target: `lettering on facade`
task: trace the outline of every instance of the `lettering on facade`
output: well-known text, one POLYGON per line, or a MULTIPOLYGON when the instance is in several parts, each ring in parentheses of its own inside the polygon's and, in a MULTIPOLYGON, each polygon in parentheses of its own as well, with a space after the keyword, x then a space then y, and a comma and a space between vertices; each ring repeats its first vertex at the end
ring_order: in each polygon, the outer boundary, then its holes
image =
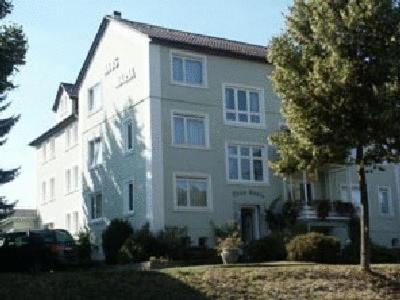
POLYGON ((244 196, 248 195, 258 197, 262 199, 265 199, 265 195, 262 193, 257 191, 251 190, 245 190, 243 191, 233 191, 232 194, 234 198, 241 197, 239 196, 244 196))
POLYGON ((115 58, 114 59, 114 60, 106 64, 105 72, 105 76, 107 76, 114 71, 119 68, 119 58, 117 57, 115 58))
POLYGON ((136 72, 134 67, 130 67, 124 72, 119 75, 118 75, 117 79, 116 88, 118 88, 129 82, 134 79, 136 79, 136 72))

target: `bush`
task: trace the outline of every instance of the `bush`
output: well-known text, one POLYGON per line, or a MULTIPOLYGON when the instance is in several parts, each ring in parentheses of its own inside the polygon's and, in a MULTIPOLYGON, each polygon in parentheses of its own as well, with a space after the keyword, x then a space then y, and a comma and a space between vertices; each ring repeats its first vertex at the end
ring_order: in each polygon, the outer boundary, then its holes
POLYGON ((156 234, 150 231, 149 224, 145 224, 140 230, 133 230, 132 234, 127 238, 121 247, 118 254, 118 260, 120 263, 135 262, 148 260, 151 256, 158 257, 165 257, 169 259, 181 259, 185 257, 187 248, 184 237, 186 236, 186 230, 173 227, 167 229, 156 234))
POLYGON ((216 226, 212 221, 211 223, 211 227, 212 225, 214 231, 214 235, 216 239, 224 239, 232 236, 238 234, 240 235, 240 228, 238 224, 235 221, 231 220, 221 226, 216 226))
POLYGON ((118 219, 111 220, 111 222, 103 232, 102 235, 102 246, 104 251, 106 262, 109 264, 113 264, 117 263, 119 251, 126 240, 133 232, 131 225, 126 221, 118 219))
POLYGON ((287 255, 285 244, 286 238, 283 234, 273 234, 258 240, 253 241, 245 248, 245 252, 248 257, 250 261, 255 262, 269 261, 278 260, 285 260, 287 255))
POLYGON ((78 236, 77 247, 77 251, 79 265, 86 266, 91 264, 91 251, 90 234, 87 232, 80 232, 78 236))
POLYGON ((313 232, 302 235, 299 235, 292 239, 286 246, 287 252, 287 256, 288 260, 307 261, 322 263, 333 263, 337 262, 339 256, 340 250, 340 243, 338 239, 334 237, 324 235, 320 233, 313 232))
MULTIPOLYGON (((375 244, 370 241, 370 245, 371 263, 400 263, 400 249, 392 249, 382 246, 375 244)), ((341 263, 358 264, 360 261, 360 247, 359 243, 355 244, 352 243, 344 248, 342 252, 341 259, 341 263)))

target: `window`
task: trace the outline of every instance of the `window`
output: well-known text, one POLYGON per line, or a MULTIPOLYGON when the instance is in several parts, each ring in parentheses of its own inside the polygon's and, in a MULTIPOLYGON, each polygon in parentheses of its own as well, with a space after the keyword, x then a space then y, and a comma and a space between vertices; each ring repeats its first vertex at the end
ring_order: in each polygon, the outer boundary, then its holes
POLYGON ((66 169, 65 172, 65 185, 66 193, 70 193, 72 190, 72 178, 71 169, 66 169))
POLYGON ((133 149, 133 143, 134 139, 133 132, 133 123, 131 119, 127 119, 123 124, 124 128, 123 129, 123 133, 124 139, 123 137, 124 144, 124 148, 126 152, 132 151, 133 149))
POLYGON ((93 219, 97 219, 102 217, 102 194, 100 193, 93 193, 91 197, 91 218, 93 219))
POLYGON ((195 86, 205 86, 205 58, 200 56, 195 56, 176 54, 172 54, 172 81, 176 83, 195 86))
POLYGON ((78 144, 78 124, 76 123, 74 123, 72 127, 73 135, 73 142, 75 145, 78 144))
POLYGON ((42 203, 45 203, 47 199, 46 198, 46 182, 43 181, 42 184, 41 194, 42 198, 41 196, 42 200, 42 203))
POLYGON ((263 146, 235 145, 228 145, 227 150, 228 164, 228 178, 230 181, 245 182, 262 182, 266 181, 266 172, 265 168, 266 164, 263 146))
POLYGON ((50 189, 50 199, 48 200, 52 201, 55 200, 55 178, 53 178, 55 177, 51 178, 49 183, 50 189))
POLYGON ((74 166, 73 171, 73 186, 74 190, 78 190, 79 184, 79 170, 78 166, 74 166))
POLYGON ((98 137, 90 141, 89 142, 89 166, 92 168, 102 163, 102 142, 100 137, 98 137))
POLYGON ((227 123, 260 125, 263 121, 263 98, 261 90, 257 89, 253 89, 232 87, 226 86, 224 89, 224 118, 227 123))
POLYGON ((173 113, 173 144, 176 145, 199 147, 203 148, 208 147, 208 127, 205 116, 187 114, 173 113))
POLYGON ((67 215, 66 213, 65 226, 66 228, 70 233, 71 229, 71 215, 69 212, 67 215))
POLYGON ((74 211, 73 214, 73 224, 72 231, 74 234, 78 234, 79 232, 79 216, 78 211, 74 211))
POLYGON ((71 128, 72 127, 67 127, 65 130, 65 148, 66 150, 70 148, 72 143, 71 128))
POLYGON ((388 187, 379 186, 381 187, 378 187, 378 196, 380 208, 380 211, 382 215, 392 215, 392 208, 390 190, 388 187))
POLYGON ((358 211, 360 209, 361 205, 361 200, 360 189, 358 185, 353 185, 355 184, 351 185, 351 199, 349 199, 349 192, 348 185, 341 185, 340 190, 340 196, 342 201, 351 201, 358 211))
POLYGON ((125 202, 124 207, 125 205, 125 211, 129 213, 133 212, 134 210, 134 182, 133 180, 129 180, 125 182, 125 192, 124 190, 125 195, 124 197, 125 202))
POLYGON ((210 181, 208 176, 196 176, 176 175, 175 178, 176 195, 175 200, 175 204, 178 209, 202 209, 210 207, 210 185, 210 181))
POLYGON ((55 158, 55 138, 51 138, 49 141, 50 157, 51 158, 55 158))
POLYGON ((89 113, 93 113, 101 109, 102 105, 101 93, 100 84, 96 84, 88 90, 88 109, 89 113))
POLYGON ((47 147, 46 143, 42 143, 41 149, 42 153, 42 161, 43 163, 46 162, 47 158, 46 147, 47 149, 46 145, 47 147))

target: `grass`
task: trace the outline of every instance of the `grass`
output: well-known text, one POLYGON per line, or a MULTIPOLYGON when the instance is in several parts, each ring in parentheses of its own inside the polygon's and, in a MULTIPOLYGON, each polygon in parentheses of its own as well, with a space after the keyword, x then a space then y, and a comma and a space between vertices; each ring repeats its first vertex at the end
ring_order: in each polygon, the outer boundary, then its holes
POLYGON ((219 266, 211 266, 165 269, 159 272, 139 272, 127 271, 121 272, 99 271, 59 272, 33 275, 25 274, 0 274, 0 299, 151 299, 302 299, 400 299, 400 265, 377 265, 373 267, 374 275, 367 275, 359 271, 358 266, 258 264, 259 265, 219 266))

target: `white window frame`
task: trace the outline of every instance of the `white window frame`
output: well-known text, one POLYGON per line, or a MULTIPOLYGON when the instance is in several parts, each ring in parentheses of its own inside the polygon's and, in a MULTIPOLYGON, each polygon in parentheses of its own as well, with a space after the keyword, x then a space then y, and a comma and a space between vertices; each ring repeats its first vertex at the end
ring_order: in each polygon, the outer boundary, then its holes
MULTIPOLYGON (((171 110, 171 145, 178 148, 201 149, 210 150, 210 144, 209 123, 209 115, 204 113, 192 111, 176 110, 171 110), (174 116, 178 115, 186 119, 191 117, 196 118, 200 118, 204 119, 205 144, 206 145, 194 145, 186 143, 184 144, 175 144, 175 135, 174 116)), ((186 127, 187 122, 185 120, 184 125, 184 138, 186 141, 187 129, 187 125, 186 127)))
MULTIPOLYGON (((226 175, 226 179, 228 184, 233 184, 256 185, 269 185, 269 179, 268 156, 268 144, 261 144, 249 142, 237 141, 227 141, 225 144, 225 153, 226 175), (262 148, 262 154, 261 158, 263 167, 263 177, 264 177, 263 181, 256 181, 253 179, 248 180, 244 180, 239 178, 237 180, 231 179, 229 177, 229 146, 259 147, 262 148)), ((250 157, 250 178, 254 177, 253 161, 250 157)), ((238 173, 239 177, 241 176, 240 155, 238 155, 238 173)), ((240 148, 238 148, 238 149, 240 153, 240 148)))
POLYGON ((392 194, 391 187, 389 186, 382 185, 378 185, 377 188, 377 193, 379 208, 379 212, 381 216, 388 217, 393 217, 394 215, 394 211, 392 194), (381 207, 380 190, 382 189, 386 189, 388 194, 388 213, 383 213, 381 207))
POLYGON ((48 143, 48 147, 50 151, 49 155, 50 155, 49 159, 55 159, 56 153, 56 148, 55 137, 53 137, 49 139, 48 143))
POLYGON ((72 141, 73 141, 72 145, 76 145, 78 144, 79 134, 78 127, 78 123, 76 122, 72 124, 71 133, 72 141))
POLYGON ((202 211, 209 212, 213 210, 212 183, 210 174, 194 172, 173 172, 173 191, 174 211, 197 211, 201 212, 202 211), (190 179, 203 179, 207 180, 207 197, 206 195, 207 207, 202 207, 190 206, 190 197, 187 198, 188 204, 186 207, 178 206, 178 201, 176 189, 177 187, 177 177, 182 177, 190 179))
POLYGON ((72 177, 72 190, 75 191, 79 190, 79 179, 80 175, 79 172, 79 167, 78 165, 74 165, 71 169, 72 177))
POLYGON ((102 165, 103 161, 103 140, 101 136, 96 136, 88 140, 87 144, 88 150, 88 168, 90 169, 94 169, 102 165), (100 140, 99 159, 99 161, 95 162, 94 163, 94 158, 92 161, 91 154, 91 143, 97 141, 95 140, 100 140))
POLYGON ((72 169, 70 168, 66 168, 65 171, 65 194, 68 194, 72 192, 73 191, 72 184, 72 169))
POLYGON ((123 141, 124 153, 126 154, 131 153, 134 151, 135 137, 135 132, 133 120, 131 117, 129 117, 124 120, 122 124, 123 126, 122 132, 123 134, 123 141), (129 148, 128 131, 128 127, 127 129, 128 124, 131 124, 132 128, 132 137, 131 135, 132 143, 132 148, 129 148))
MULTIPOLYGON (((104 195, 102 191, 96 191, 98 192, 94 192, 90 193, 90 219, 91 221, 95 221, 100 220, 104 218, 104 195), (100 194, 102 198, 101 208, 101 216, 97 216, 93 217, 92 210, 92 201, 93 197, 95 197, 100 194)), ((95 208, 95 212, 97 207, 97 205, 95 208)), ((96 201, 95 204, 96 206, 96 201)))
MULTIPOLYGON (((266 128, 265 113, 265 91, 263 87, 250 86, 241 84, 233 83, 222 83, 222 93, 223 119, 225 125, 235 126, 262 129, 266 128), (253 114, 248 111, 247 114, 249 117, 249 122, 231 121, 226 119, 226 115, 227 111, 225 106, 226 88, 231 88, 235 90, 246 90, 246 99, 250 92, 254 91, 259 93, 259 97, 260 123, 254 123, 250 122, 250 114, 253 114)), ((237 117, 239 111, 236 106, 235 113, 237 117)), ((235 100, 237 92, 235 92, 235 100)), ((236 102, 237 104, 237 99, 236 102)))
POLYGON ((71 126, 69 126, 65 128, 65 149, 66 151, 70 149, 72 145, 72 135, 71 126))
POLYGON ((47 184, 45 180, 41 182, 41 204, 43 204, 47 203, 47 184))
POLYGON ((72 215, 72 230, 73 234, 77 235, 78 233, 79 235, 79 227, 80 229, 79 222, 79 212, 77 211, 73 211, 71 215, 72 215))
POLYGON ((51 176, 53 177, 50 177, 49 182, 49 201, 54 201, 56 198, 56 180, 55 176, 51 176), (52 187, 52 182, 54 183, 52 187))
POLYGON ((172 50, 171 48, 170 53, 170 80, 171 84, 189 87, 206 88, 207 88, 208 84, 207 83, 207 57, 204 55, 200 55, 200 54, 188 51, 176 50, 172 50), (201 60, 202 64, 202 84, 198 84, 188 83, 186 80, 186 76, 185 59, 201 60), (173 75, 173 59, 174 57, 178 57, 183 59, 184 60, 183 67, 183 81, 180 81, 174 80, 173 75))
POLYGON ((67 231, 71 233, 71 226, 72 220, 71 213, 66 213, 65 218, 65 227, 67 231))
POLYGON ((126 179, 123 182, 123 205, 124 215, 130 215, 134 213, 135 209, 135 182, 133 177, 126 179), (133 199, 132 211, 129 207, 129 185, 132 184, 133 188, 133 199))
POLYGON ((102 86, 101 82, 98 82, 94 84, 87 89, 87 104, 88 116, 92 115, 101 110, 102 110, 103 106, 103 97, 102 86), (90 108, 90 100, 91 102, 90 95, 90 91, 98 86, 100 90, 99 89, 100 98, 99 102, 97 106, 96 107, 93 102, 93 108, 90 108))
POLYGON ((43 142, 41 146, 41 156, 42 162, 43 164, 47 162, 47 142, 43 142))

